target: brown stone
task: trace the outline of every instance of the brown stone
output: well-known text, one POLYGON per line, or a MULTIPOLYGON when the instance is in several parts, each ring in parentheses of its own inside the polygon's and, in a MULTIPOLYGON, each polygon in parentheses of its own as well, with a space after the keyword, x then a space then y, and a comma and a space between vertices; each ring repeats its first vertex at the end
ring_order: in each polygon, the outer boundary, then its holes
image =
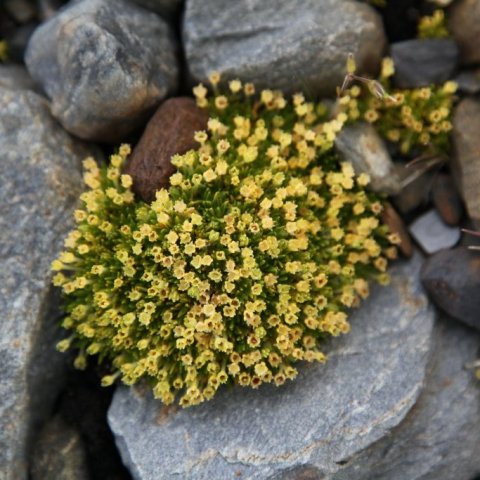
POLYGON ((389 228, 392 233, 397 233, 400 237, 401 241, 399 245, 399 248, 402 254, 406 257, 411 257, 413 253, 413 247, 411 239, 405 226, 403 221, 391 204, 387 202, 384 206, 384 209, 382 213, 382 220, 389 228))
POLYGON ((154 200, 156 191, 169 185, 168 179, 176 169, 171 163, 171 157, 176 154, 182 154, 192 149, 198 148, 198 143, 193 140, 194 132, 207 129, 208 112, 197 107, 193 99, 186 97, 177 97, 165 101, 159 108, 149 122, 138 144, 134 149, 124 172, 132 176, 133 180, 134 190, 147 202, 154 200))
POLYGON ((455 2, 449 10, 448 16, 449 18, 449 27, 455 40, 460 47, 462 60, 464 64, 472 64, 480 62, 480 50, 478 47, 478 40, 480 33, 480 0, 460 0, 455 2))
POLYGON ((480 138, 478 134, 480 130, 480 102, 472 98, 465 98, 459 103, 455 109, 453 119, 453 132, 452 136, 454 149, 454 153, 451 164, 451 169, 454 180, 464 201, 467 212, 473 223, 476 228, 480 228, 480 138))
POLYGON ((445 223, 449 225, 458 225, 461 219, 463 210, 461 200, 452 180, 449 174, 439 174, 435 179, 432 189, 432 199, 435 207, 445 223))

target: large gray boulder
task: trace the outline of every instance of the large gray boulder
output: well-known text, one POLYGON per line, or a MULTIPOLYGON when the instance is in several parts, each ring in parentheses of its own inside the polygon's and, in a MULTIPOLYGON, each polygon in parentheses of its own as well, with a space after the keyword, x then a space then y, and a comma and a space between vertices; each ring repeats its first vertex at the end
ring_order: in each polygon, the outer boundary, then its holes
POLYGON ((52 101, 52 112, 66 130, 81 138, 105 142, 117 142, 142 123, 155 106, 177 87, 178 68, 176 55, 177 47, 171 28, 161 17, 125 0, 84 0, 72 3, 36 30, 29 43, 25 60, 31 75, 43 88, 52 101))
POLYGON ((345 66, 348 53, 352 51, 357 61, 359 72, 376 73, 386 42, 381 19, 370 6, 350 0, 278 0, 272 3, 261 0, 219 2, 215 0, 187 0, 183 24, 183 35, 187 64, 191 75, 195 81, 204 81, 212 71, 219 71, 226 79, 238 78, 255 83, 257 87, 278 88, 288 92, 299 90, 311 94, 333 94, 336 86, 340 86, 346 73, 345 66))
POLYGON ((64 357, 54 350, 59 336, 58 317, 50 285, 50 264, 60 250, 63 238, 71 226, 71 215, 81 187, 80 160, 92 153, 91 149, 65 132, 51 115, 47 101, 31 91, 11 90, 0 87, 0 255, 1 263, 0 280, 0 480, 20 480, 26 477, 27 459, 30 449, 31 434, 48 414, 61 385, 64 357))
POLYGON ((325 366, 303 366, 298 379, 280 388, 267 386, 256 390, 237 388, 221 391, 212 401, 190 409, 165 408, 149 394, 125 387, 118 387, 109 412, 109 422, 124 462, 136 480, 236 478, 249 479, 285 478, 321 478, 341 470, 342 464, 384 437, 403 420, 418 398, 423 385, 434 316, 418 281, 421 258, 416 254, 411 261, 399 264, 393 271, 393 281, 390 287, 375 287, 370 298, 351 317, 352 332, 346 336, 332 341, 328 344, 329 360, 325 366))

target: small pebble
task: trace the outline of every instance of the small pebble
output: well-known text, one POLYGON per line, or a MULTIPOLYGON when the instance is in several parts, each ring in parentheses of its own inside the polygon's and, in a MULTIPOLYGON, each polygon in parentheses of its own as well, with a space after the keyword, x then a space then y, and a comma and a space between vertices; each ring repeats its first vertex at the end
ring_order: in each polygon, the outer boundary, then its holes
POLYGON ((452 227, 445 224, 437 211, 432 209, 418 218, 409 226, 409 230, 412 236, 427 254, 432 254, 444 249, 453 247, 460 240, 460 229, 457 227, 452 227))

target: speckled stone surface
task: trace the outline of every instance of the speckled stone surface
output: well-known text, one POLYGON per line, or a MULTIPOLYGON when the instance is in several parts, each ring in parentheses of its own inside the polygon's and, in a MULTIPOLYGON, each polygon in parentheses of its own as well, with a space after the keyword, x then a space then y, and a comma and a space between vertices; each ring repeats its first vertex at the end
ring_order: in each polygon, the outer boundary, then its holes
POLYGON ((325 366, 303 365, 298 379, 279 389, 269 385, 256 390, 239 388, 224 389, 210 402, 185 410, 164 407, 149 395, 123 386, 117 389, 109 413, 109 421, 124 462, 136 480, 238 478, 246 479, 291 478, 303 474, 318 475, 304 478, 323 478, 340 470, 343 462, 372 445, 400 423, 415 402, 422 388, 430 344, 434 314, 423 293, 417 277, 422 258, 416 254, 409 262, 399 263, 392 272, 394 278, 390 287, 375 287, 369 299, 351 317, 352 330, 350 334, 332 341, 328 344, 329 360, 325 366))
POLYGON ((25 60, 32 78, 38 82, 52 101, 52 112, 66 130, 84 139, 106 142, 116 142, 124 139, 125 135, 143 123, 146 117, 161 100, 176 89, 178 70, 176 54, 177 46, 170 26, 158 15, 125 0, 85 0, 80 2, 73 2, 37 29, 29 42, 25 60))
POLYGON ((64 236, 71 226, 70 218, 81 187, 80 160, 93 152, 86 144, 74 139, 64 131, 51 115, 47 101, 33 92, 0 88, 0 257, 1 261, 0 280, 0 480, 19 480, 26 478, 27 458, 30 448, 30 434, 48 413, 60 386, 65 358, 54 349, 59 335, 58 314, 55 310, 56 301, 51 292, 49 267, 61 247, 64 236))
POLYGON ((336 87, 342 84, 348 52, 355 54, 359 72, 375 74, 386 45, 386 41, 380 17, 371 7, 363 3, 347 0, 278 0, 270 3, 263 0, 229 1, 221 4, 216 0, 187 0, 182 29, 187 64, 191 75, 195 81, 204 81, 213 70, 219 71, 226 79, 239 78, 246 81, 253 81, 258 88, 279 88, 286 92, 302 91, 308 94, 333 94, 336 87))

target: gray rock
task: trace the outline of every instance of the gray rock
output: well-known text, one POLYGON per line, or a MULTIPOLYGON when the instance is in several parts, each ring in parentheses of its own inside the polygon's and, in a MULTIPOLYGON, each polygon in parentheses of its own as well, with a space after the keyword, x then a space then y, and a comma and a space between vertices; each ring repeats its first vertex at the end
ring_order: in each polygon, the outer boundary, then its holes
POLYGON ((423 383, 430 342, 434 314, 421 290, 417 277, 422 258, 417 254, 411 261, 400 263, 392 270, 393 278, 391 287, 374 287, 371 297, 351 317, 351 334, 333 340, 328 346, 329 360, 325 366, 303 365, 298 379, 280 388, 268 386, 256 390, 237 388, 222 390, 211 402, 185 410, 164 407, 149 394, 142 394, 138 390, 120 386, 114 396, 108 417, 124 462, 136 480, 179 478, 199 479, 226 478, 256 479, 279 478, 322 478, 339 470, 344 459, 352 457, 383 437, 394 427, 400 423, 417 399, 423 383))
POLYGON ((480 17, 480 0, 459 0, 454 2, 448 13, 449 23, 449 28, 461 50, 461 54, 462 62, 466 64, 474 64, 480 62, 480 50, 478 47, 478 42, 480 35, 480 23, 478 20, 480 17))
POLYGON ((473 70, 466 70, 461 72, 456 76, 454 80, 458 86, 458 91, 464 93, 471 95, 476 94, 480 92, 480 69, 473 70))
POLYGON ((26 478, 26 463, 32 433, 48 414, 60 386, 65 362, 63 356, 54 349, 59 336, 58 317, 50 285, 50 263, 57 255, 65 235, 71 226, 71 215, 81 186, 80 160, 93 152, 82 142, 75 140, 63 130, 51 115, 47 101, 33 92, 8 90, 0 87, 0 210, 0 319, 0 479, 5 480, 20 480, 26 478))
POLYGON ((31 78, 27 70, 21 65, 16 65, 10 64, 8 65, 0 65, 0 87, 17 90, 35 90, 36 88, 34 81, 31 78))
POLYGON ((441 318, 436 324, 433 337, 432 356, 429 362, 425 386, 417 402, 399 426, 393 429, 389 435, 368 449, 358 457, 349 459, 344 471, 332 479, 337 480, 471 480, 478 478, 480 470, 480 414, 479 404, 480 386, 471 371, 465 371, 465 364, 477 358, 480 336, 469 329, 448 319, 441 318))
POLYGON ((137 4, 147 9, 155 12, 159 14, 164 17, 170 18, 174 15, 179 13, 183 5, 183 0, 132 0, 137 4))
POLYGON ((72 3, 36 30, 29 44, 26 55, 26 63, 32 77, 40 83, 52 102, 52 112, 66 130, 81 138, 106 142, 117 142, 139 125, 159 102, 176 88, 178 69, 176 55, 177 48, 169 25, 157 15, 124 0, 86 0, 72 3))
POLYGON ((278 0, 274 2, 255 0, 219 4, 217 0, 189 0, 186 4, 183 25, 183 36, 188 67, 194 81, 204 81, 212 71, 218 71, 227 79, 237 78, 255 83, 258 88, 279 88, 286 92, 301 91, 311 94, 333 94, 336 87, 341 85, 346 72, 345 66, 348 53, 354 54, 360 72, 376 73, 386 42, 381 20, 374 10, 367 5, 347 0, 278 0))
POLYGON ((432 209, 419 217, 409 225, 409 230, 412 236, 417 242, 425 253, 430 255, 444 249, 450 248, 457 244, 460 239, 460 228, 447 225, 442 219, 436 209, 432 209))
POLYGON ((442 251, 428 259, 423 266, 421 273, 421 279, 424 286, 436 304, 454 318, 470 326, 480 330, 480 256, 478 252, 473 252, 464 247, 459 247, 454 249, 442 251))
POLYGON ((366 123, 359 123, 344 127, 335 139, 335 146, 337 150, 347 161, 351 162, 357 174, 364 173, 370 174, 371 182, 369 186, 373 191, 391 194, 399 193, 401 186, 400 179, 396 172, 395 167, 383 141, 373 126, 366 123))
POLYGON ((42 430, 36 442, 32 459, 31 476, 31 480, 89 480, 90 476, 88 471, 85 446, 79 432, 64 422, 61 417, 57 415, 48 421, 42 430))
POLYGON ((480 102, 472 98, 466 98, 459 103, 455 109, 453 119, 453 138, 454 154, 452 160, 452 171, 456 183, 465 203, 468 214, 478 229, 480 226, 480 137, 478 133, 480 130, 480 102))
POLYGON ((455 42, 450 39, 413 39, 391 44, 390 53, 395 65, 394 84, 400 88, 412 88, 426 86, 430 84, 440 84, 451 78, 454 73, 458 63, 459 57, 459 50, 455 42))

